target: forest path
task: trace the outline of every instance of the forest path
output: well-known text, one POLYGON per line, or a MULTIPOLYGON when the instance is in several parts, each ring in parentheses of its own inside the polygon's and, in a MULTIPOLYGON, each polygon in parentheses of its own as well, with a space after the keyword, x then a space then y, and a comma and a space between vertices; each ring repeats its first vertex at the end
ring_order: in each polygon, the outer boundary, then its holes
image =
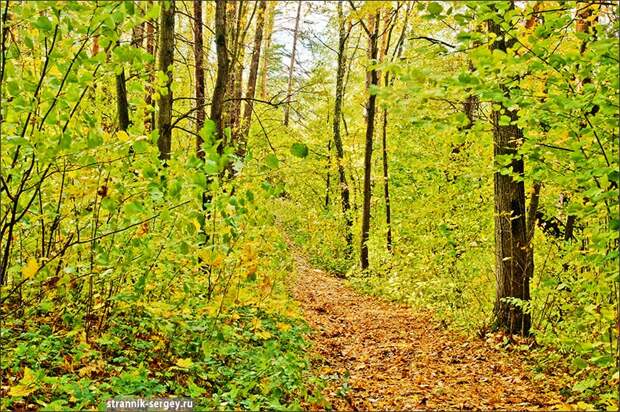
POLYGON ((317 357, 314 367, 317 374, 328 378, 329 382, 324 394, 336 410, 486 409, 506 409, 510 410, 539 409, 562 403, 556 390, 550 388, 551 382, 534 382, 517 355, 496 350, 487 343, 479 339, 471 340, 443 328, 428 314, 415 312, 409 307, 358 293, 349 287, 341 280, 309 266, 304 258, 296 255, 298 275, 294 288, 294 296, 300 302, 305 318, 314 331, 311 337, 317 357))

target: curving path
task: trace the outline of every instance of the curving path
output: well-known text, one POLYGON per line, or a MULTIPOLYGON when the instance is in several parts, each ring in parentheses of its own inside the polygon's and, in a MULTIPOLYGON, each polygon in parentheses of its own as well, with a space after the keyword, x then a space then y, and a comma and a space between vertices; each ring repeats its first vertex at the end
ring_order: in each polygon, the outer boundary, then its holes
POLYGON ((330 381, 324 393, 334 409, 340 410, 485 409, 521 410, 528 409, 553 409, 563 403, 551 380, 534 381, 517 355, 497 350, 481 339, 471 340, 443 328, 428 314, 414 312, 406 306, 358 293, 347 286, 340 280, 309 266, 303 258, 297 256, 298 274, 294 289, 295 298, 300 302, 305 318, 314 331, 312 337, 316 354, 315 371, 330 381))

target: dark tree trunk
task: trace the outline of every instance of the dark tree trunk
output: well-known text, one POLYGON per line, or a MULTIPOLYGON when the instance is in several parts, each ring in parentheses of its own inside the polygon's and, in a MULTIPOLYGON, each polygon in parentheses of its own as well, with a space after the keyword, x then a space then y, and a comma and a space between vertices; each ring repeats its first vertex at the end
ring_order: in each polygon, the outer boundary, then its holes
MULTIPOLYGON (((389 177, 388 162, 387 139, 388 117, 388 110, 386 106, 383 110, 382 125, 382 157, 383 179, 383 187, 385 206, 386 234, 386 246, 389 253, 393 253, 391 218, 391 208, 389 188, 389 177)), ((387 35, 384 34, 381 50, 381 54, 380 61, 384 62, 389 52, 392 34, 395 25, 390 17, 389 8, 384 15, 384 25, 383 32, 387 31, 387 35)), ((400 47, 404 39, 407 23, 407 19, 408 15, 406 15, 401 34, 394 51, 394 55, 401 49, 400 47)), ((387 70, 384 75, 384 85, 386 88, 390 86, 390 74, 387 70)))
POLYGON ((205 76, 203 60, 203 32, 202 27, 203 23, 202 14, 202 0, 194 0, 193 4, 194 10, 194 44, 195 74, 196 120, 196 153, 198 158, 204 159, 204 151, 202 147, 203 139, 200 135, 200 131, 204 125, 205 119, 205 76))
POLYGON ((263 29, 267 4, 266 0, 261 0, 259 5, 255 31, 254 44, 251 60, 246 95, 246 99, 237 151, 237 155, 242 158, 246 156, 247 142, 252 117, 253 107, 253 100, 255 96, 256 85, 257 81, 263 35, 263 29))
POLYGON ((338 172, 343 216, 345 220, 345 239, 347 244, 346 255, 348 259, 351 255, 353 250, 352 219, 350 201, 350 190, 347 181, 344 165, 344 150, 341 135, 340 125, 342 114, 342 104, 344 92, 344 78, 346 62, 346 44, 349 33, 345 32, 345 21, 342 9, 342 0, 340 0, 338 4, 339 32, 338 65, 337 64, 336 85, 333 124, 333 138, 336 151, 336 157, 338 172))
POLYGON ((223 141, 218 148, 219 154, 223 153, 223 149, 226 144, 225 140, 224 129, 223 111, 224 99, 228 77, 228 68, 229 64, 228 60, 226 28, 226 0, 216 0, 215 27, 215 38, 217 58, 217 72, 215 85, 212 98, 210 119, 216 123, 217 137, 223 141))
MULTIPOLYGON (((530 279, 533 272, 533 252, 528 241, 526 218, 526 207, 524 181, 520 178, 524 172, 524 162, 518 151, 523 139, 522 131, 514 124, 500 125, 500 117, 503 110, 513 123, 518 120, 517 110, 510 110, 502 106, 500 110, 493 111, 492 115, 494 142, 494 157, 510 155, 515 157, 511 163, 512 175, 501 174, 498 170, 494 175, 495 224, 496 264, 496 299, 494 308, 495 326, 511 334, 529 335, 532 318, 528 311, 520 304, 510 301, 515 298, 526 302, 530 301, 530 279)), ((510 46, 504 38, 501 27, 493 21, 489 21, 489 31, 495 33, 499 39, 492 44, 492 49, 506 51, 510 46)), ((508 93, 506 88, 503 92, 508 93)))
MULTIPOLYGON (((331 166, 332 162, 331 157, 331 146, 332 141, 328 139, 327 150, 327 157, 326 180, 326 185, 325 198, 324 207, 327 211, 329 208, 330 202, 331 180, 331 166)), ((329 118, 328 121, 329 124, 329 118)))
MULTIPOLYGON (((149 64, 149 80, 146 89, 146 94, 145 101, 147 108, 145 114, 144 125, 146 132, 152 132, 155 122, 155 113, 152 108, 153 103, 152 96, 154 92, 152 85, 154 81, 153 73, 153 68, 151 64, 149 64)), ((155 46, 154 25, 152 20, 146 21, 146 51, 153 56, 155 56, 155 46)), ((149 1, 147 7, 152 7, 152 1, 149 1)))
MULTIPOLYGON (((376 68, 369 71, 369 96, 367 104, 367 123, 365 141, 364 168, 363 204, 360 254, 360 265, 362 270, 366 270, 369 266, 368 249, 368 245, 371 211, 371 180, 372 176, 371 172, 374 130, 374 126, 376 107, 376 95, 371 89, 378 85, 378 74, 376 68)), ((369 32, 369 56, 370 64, 374 64, 378 57, 378 44, 380 16, 378 11, 376 16, 371 19, 371 28, 372 32, 369 32)))
MULTIPOLYGON (((587 5, 587 2, 578 2, 578 8, 580 9, 577 14, 576 29, 577 32, 591 34, 593 20, 592 18, 593 8, 587 5)), ((564 240, 569 241, 575 239, 574 233, 574 229, 576 221, 576 215, 568 215, 565 226, 565 233, 564 240)), ((583 40, 580 45, 580 55, 586 52, 588 40, 583 40)), ((581 120, 580 127, 582 131, 588 127, 587 121, 581 120)), ((582 85, 591 83, 591 79, 589 77, 585 77, 581 82, 582 85)), ((598 106, 594 105, 590 114, 592 115, 598 112, 598 106)), ((566 203, 570 202, 570 198, 566 197, 566 203)), ((597 19, 596 15, 593 19, 597 19)))
POLYGON ((468 130, 472 128, 474 123, 475 118, 474 116, 475 110, 478 104, 477 96, 473 95, 469 95, 466 99, 463 105, 464 112, 469 122, 465 125, 464 130, 468 130))
MULTIPOLYGON (((387 248, 390 253, 393 253, 391 218, 391 209, 389 189, 389 179, 387 145, 387 136, 388 114, 387 109, 383 109, 382 147, 383 178, 383 184, 385 204, 386 225, 387 227, 386 242, 387 248)), ((386 84, 387 82, 387 74, 386 76, 386 84)))
POLYGON ((289 125, 290 107, 292 88, 293 77, 296 54, 297 41, 298 37, 300 17, 301 15, 301 10, 303 2, 299 0, 298 5, 297 13, 295 21, 295 27, 293 35, 293 42, 292 47, 291 58, 289 68, 289 72, 287 92, 285 109, 284 116, 284 125, 287 126, 289 125))
POLYGON ((527 240, 528 244, 532 241, 535 232, 536 214, 537 214, 540 197, 540 192, 542 185, 540 182, 536 182, 533 186, 531 191, 530 198, 527 215, 527 240))
POLYGON ((117 103, 118 121, 119 129, 126 132, 130 124, 128 104, 127 96, 125 72, 122 68, 120 74, 116 75, 116 85, 117 103))
MULTIPOLYGON (((144 23, 140 23, 135 26, 132 30, 131 45, 135 48, 142 48, 144 41, 144 23)), ((122 82, 124 86, 125 104, 125 108, 123 109, 127 111, 127 115, 126 122, 128 128, 133 122, 129 119, 127 96, 125 75, 124 71, 120 74, 123 77, 122 82)), ((119 106, 119 125, 120 123, 120 114, 121 110, 119 106)), ((117 82, 117 92, 119 91, 118 86, 118 79, 117 82)), ((127 128, 121 128, 123 130, 127 130, 127 128)), ((133 147, 129 149, 133 152, 133 147)), ((119 103, 120 105, 120 98, 119 103)))
MULTIPOLYGON (((389 252, 393 254, 393 245, 391 219, 391 205, 389 187, 389 167, 387 143, 388 110, 386 107, 383 112, 382 149, 383 175, 385 207, 385 213, 387 230, 386 237, 386 245, 389 252)), ((399 59, 402 54, 404 43, 406 36, 407 25, 410 11, 410 5, 407 5, 402 29, 392 54, 392 60, 399 59)), ((387 55, 389 50, 391 34, 394 24, 389 29, 389 34, 385 42, 383 54, 387 55)), ((390 76, 390 72, 386 72, 384 81, 387 88, 393 83, 395 76, 390 76)))
POLYGON ((173 97, 171 87, 173 76, 173 69, 172 71, 174 48, 175 0, 162 3, 160 22, 160 39, 159 70, 167 75, 167 80, 165 85, 166 93, 160 97, 159 102, 158 124, 159 134, 158 141, 159 157, 164 163, 169 160, 171 155, 172 115, 172 109, 173 97))
MULTIPOLYGON (((130 125, 129 110, 126 85, 126 79, 124 67, 116 77, 117 108, 119 128, 120 130, 127 131, 130 125)), ((136 48, 141 47, 142 33, 142 24, 137 24, 132 30, 131 45, 136 48)))

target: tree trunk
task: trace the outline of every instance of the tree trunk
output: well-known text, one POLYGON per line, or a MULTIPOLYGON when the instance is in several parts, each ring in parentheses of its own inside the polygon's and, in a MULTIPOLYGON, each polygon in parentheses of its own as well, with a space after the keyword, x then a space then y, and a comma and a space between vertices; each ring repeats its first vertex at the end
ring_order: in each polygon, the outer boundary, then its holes
POLYGON ((468 130, 472 128, 474 124, 474 119, 475 110, 478 104, 477 96, 473 95, 469 95, 466 99, 463 104, 463 110, 468 120, 468 122, 462 130, 468 130))
POLYGON ((530 194, 530 198, 527 215, 527 222, 526 231, 528 245, 532 241, 535 231, 536 215, 538 208, 540 197, 540 192, 542 185, 540 182, 536 182, 533 186, 530 194))
MULTIPOLYGON (((386 239, 386 245, 389 252, 393 253, 391 218, 391 209, 389 189, 389 179, 387 145, 387 136, 388 114, 387 109, 383 109, 382 150, 383 176, 383 187, 384 191, 386 223, 387 228, 386 239)), ((387 73, 386 75, 386 84, 387 82, 387 73)))
POLYGON ((264 38, 263 57, 261 67, 261 75, 259 87, 260 95, 263 100, 267 100, 267 83, 269 60, 269 52, 271 48, 271 42, 274 23, 275 11, 275 6, 276 2, 268 2, 266 11, 267 17, 267 21, 264 32, 264 38))
POLYGON ((194 47, 195 69, 195 86, 196 108, 196 153, 198 158, 204 159, 205 154, 202 145, 204 143, 203 139, 199 134, 204 125, 205 119, 205 76, 203 60, 203 31, 202 27, 203 23, 202 14, 202 0, 194 0, 193 4, 194 10, 194 47))
POLYGON ((350 192, 346 177, 344 165, 344 150, 341 136, 340 125, 342 114, 342 104, 344 93, 344 76, 346 65, 346 44, 348 36, 350 32, 345 32, 345 20, 342 8, 342 0, 338 1, 339 37, 338 60, 336 79, 336 86, 334 110, 333 121, 333 138, 336 151, 336 159, 338 171, 342 210, 345 221, 345 239, 347 244, 346 255, 349 259, 353 250, 352 219, 350 208, 350 192))
MULTIPOLYGON (((593 10, 592 6, 588 6, 586 2, 578 2, 578 8, 581 10, 577 12, 576 31, 578 32, 591 34, 592 30, 592 16, 593 10)), ((565 226, 565 233, 564 240, 569 241, 575 239, 574 232, 574 228, 576 221, 576 215, 568 215, 565 226)), ((587 46, 588 40, 583 40, 580 45, 580 54, 585 53, 587 46)), ((580 124, 580 128, 582 131, 588 127, 587 121, 582 120, 580 124)), ((581 81, 580 87, 591 82, 591 78, 587 77, 581 81)), ((595 114, 598 110, 598 105, 594 105, 592 109, 591 115, 595 114)), ((567 195, 566 199, 566 203, 570 202, 570 198, 567 195)))
POLYGON ((227 2, 226 28, 227 32, 227 54, 229 61, 227 82, 225 96, 225 100, 223 112, 225 119, 224 123, 230 126, 233 124, 234 103, 232 99, 235 91, 235 83, 236 67, 239 63, 237 60, 237 46, 236 37, 238 25, 238 17, 237 10, 243 6, 243 0, 236 2, 227 2))
MULTIPOLYGON (((505 112, 513 124, 518 120, 517 110, 509 110, 503 106, 492 113, 494 145, 494 157, 510 155, 515 157, 510 166, 515 176, 502 174, 498 171, 494 173, 495 225, 496 265, 496 299, 494 308, 495 326, 511 334, 529 335, 531 316, 527 309, 521 304, 530 300, 529 280, 533 272, 533 252, 528 241, 526 219, 526 208, 524 182, 520 178, 524 171, 524 162, 518 151, 523 139, 522 131, 514 124, 500 125, 501 112, 505 112), (513 302, 515 298, 522 302, 513 302)), ((499 38, 491 45, 492 49, 506 51, 510 46, 505 39, 499 24, 489 20, 489 31, 495 33, 499 38)), ((508 90, 503 86, 506 95, 508 90)))
POLYGON ((299 0, 298 5, 297 13, 295 21, 295 27, 293 37, 293 41, 291 57, 289 68, 289 72, 287 92, 285 109, 284 116, 284 125, 289 126, 290 106, 292 87, 295 60, 300 18, 301 14, 301 10, 303 2, 299 0))
POLYGON ((223 111, 224 99, 228 77, 228 68, 229 64, 228 59, 226 28, 226 0, 216 0, 215 27, 215 36, 217 59, 217 72, 215 85, 212 98, 211 111, 211 119, 216 123, 217 137, 223 141, 218 148, 219 154, 223 153, 224 146, 226 145, 224 131, 223 111))
MULTIPOLYGON (((145 112, 144 127, 146 132, 152 132, 155 122, 155 113, 152 107, 153 103, 152 96, 154 92, 152 85, 154 81, 153 68, 151 64, 148 65, 149 79, 146 88, 146 94, 145 101, 147 108, 145 112)), ((152 20, 146 21, 146 51, 153 56, 155 56, 155 46, 154 25, 152 20)), ((152 7, 152 1, 149 0, 147 7, 152 7)))
MULTIPOLYGON (((122 68, 120 74, 116 75, 117 108, 118 116, 119 129, 126 132, 131 123, 129 117, 129 109, 126 85, 126 78, 124 68, 122 68)), ((142 24, 139 24, 132 28, 131 46, 137 48, 141 47, 142 34, 143 30, 142 24)))
POLYGON ((143 46, 144 34, 144 23, 140 23, 133 27, 132 32, 131 45, 136 48, 142 48, 143 46))
MULTIPOLYGON (((326 184, 325 199, 324 206, 325 210, 329 209, 330 202, 331 180, 331 166, 332 162, 331 157, 331 144, 332 142, 330 138, 327 143, 327 157, 326 180, 326 184)), ((328 120, 327 124, 329 123, 329 119, 328 120)))
POLYGON ((167 80, 165 85, 166 93, 161 96, 159 100, 158 126, 159 132, 158 142, 159 153, 159 157, 164 163, 171 158, 171 138, 172 130, 171 126, 173 97, 171 87, 173 76, 174 35, 175 11, 175 0, 171 0, 162 4, 160 22, 160 39, 159 70, 167 75, 167 80))
MULTIPOLYGON (((389 253, 393 253, 391 218, 391 208, 389 188, 389 177, 388 162, 387 139, 388 113, 387 106, 383 111, 382 138, 382 155, 383 177, 383 187, 385 206, 386 232, 386 246, 389 253)), ((383 39, 381 51, 381 56, 380 60, 383 62, 389 51, 392 32, 395 26, 396 18, 390 25, 389 10, 387 8, 384 18, 384 26, 383 31, 386 31, 389 23, 389 29, 383 39)), ((404 36, 406 29, 407 17, 406 15, 401 35, 397 42, 394 55, 401 49, 400 46, 404 40, 404 36)), ((387 88, 390 84, 390 72, 384 73, 384 86, 387 88)))
MULTIPOLYGON (((132 30, 131 46, 135 48, 143 48, 144 32, 144 23, 137 24, 132 30)), ((133 124, 129 118, 126 85, 125 73, 121 71, 123 89, 124 95, 124 106, 123 111, 126 111, 126 126, 124 129, 121 125, 121 129, 126 131, 129 125, 133 124)), ((117 78, 117 95, 121 96, 118 88, 119 84, 117 78)), ((121 124, 120 117, 121 110, 119 105, 119 126, 121 124)), ((133 154, 133 146, 129 149, 133 154)), ((119 104, 120 106, 121 100, 119 97, 119 104)))
POLYGON ((254 45, 251 60, 246 95, 245 107, 241 124, 241 128, 237 151, 237 155, 242 158, 246 156, 247 142, 252 117, 253 107, 253 101, 255 94, 261 50, 263 35, 263 30, 265 15, 267 4, 266 0, 260 0, 256 24, 254 41, 254 45))
MULTIPOLYGON (((376 108, 376 95, 371 89, 378 85, 378 76, 377 72, 374 68, 370 70, 368 77, 369 91, 369 96, 367 104, 367 123, 365 141, 364 172, 363 205, 360 256, 360 264, 362 271, 369 268, 368 245, 371 211, 371 172, 375 114, 376 108)), ((369 64, 375 64, 378 57, 378 43, 380 14, 378 11, 375 17, 371 17, 371 26, 372 33, 369 32, 369 64)))
POLYGON ((246 1, 239 1, 238 11, 236 23, 235 34, 233 38, 234 44, 232 49, 233 53, 232 65, 229 69, 230 80, 232 87, 230 95, 232 99, 230 102, 230 125, 234 144, 238 145, 239 134, 241 127, 241 109, 242 97, 243 79, 245 56, 245 36, 247 32, 244 28, 248 9, 246 1))
MULTIPOLYGON (((383 112, 382 149, 383 175, 385 207, 385 213, 387 230, 386 237, 386 245, 389 252, 393 253, 392 227, 391 224, 391 205, 389 187, 389 168, 387 142, 388 109, 385 108, 383 112)), ((395 46, 392 56, 392 60, 399 59, 402 54, 410 10, 410 6, 408 3, 405 13, 402 30, 395 46)), ((383 51, 383 55, 387 55, 389 50, 391 34, 394 24, 390 29, 389 34, 384 45, 383 51)), ((390 76, 389 72, 386 72, 384 80, 385 87, 389 87, 393 83, 395 76, 390 76)))
POLYGON ((117 103, 118 121, 119 129, 126 132, 130 124, 129 115, 127 95, 125 73, 124 68, 122 68, 120 74, 116 75, 116 85, 117 103))

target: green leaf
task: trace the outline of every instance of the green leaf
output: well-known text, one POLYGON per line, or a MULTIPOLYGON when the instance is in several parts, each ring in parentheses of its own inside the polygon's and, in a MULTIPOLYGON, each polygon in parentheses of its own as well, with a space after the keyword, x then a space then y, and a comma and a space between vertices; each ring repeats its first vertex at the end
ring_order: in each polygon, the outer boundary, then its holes
POLYGON ((63 149, 69 149, 71 145, 72 139, 71 133, 68 131, 66 131, 62 136, 60 140, 60 147, 63 149))
POLYGON ((128 0, 130 1, 125 1, 124 4, 126 10, 129 15, 133 15, 135 11, 134 7, 133 0, 128 0))
POLYGON ((306 144, 298 143, 293 143, 290 150, 293 155, 300 158, 304 158, 308 156, 309 151, 307 146, 306 144))
POLYGON ((28 48, 32 50, 34 48, 34 44, 32 39, 28 36, 25 36, 24 39, 23 39, 26 46, 28 48))
POLYGON ((126 215, 131 216, 138 214, 144 211, 144 207, 143 207, 142 203, 141 203, 137 201, 136 201, 128 203, 124 208, 124 211, 126 215))
POLYGON ((599 355, 601 356, 596 356, 591 358, 590 361, 594 364, 599 367, 610 367, 614 365, 615 361, 615 360, 612 356, 608 355, 599 355))
POLYGON ((212 141, 213 137, 215 136, 216 130, 217 129, 215 121, 211 120, 212 119, 207 119, 199 133, 202 138, 206 141, 212 141))
POLYGON ((92 128, 89 132, 87 139, 87 144, 89 148, 94 148, 102 144, 103 143, 103 139, 101 135, 96 131, 92 128))
POLYGON ((442 5, 436 2, 432 2, 427 6, 427 10, 431 15, 435 16, 440 15, 443 10, 443 9, 442 5))
POLYGON ((579 357, 577 357, 573 359, 572 364, 575 367, 579 369, 585 369, 588 365, 588 363, 586 361, 579 357))
POLYGON ((596 379, 592 378, 587 378, 587 379, 580 381, 573 385, 572 390, 575 392, 584 392, 589 389, 596 387, 598 383, 596 379))
POLYGON ((269 154, 265 159, 265 163, 268 167, 272 169, 276 169, 279 165, 279 161, 276 155, 274 154, 269 154))
POLYGON ((39 16, 37 20, 33 24, 33 26, 44 32, 48 32, 52 30, 52 23, 48 17, 46 16, 39 16))
POLYGON ((510 117, 505 115, 501 115, 499 119, 499 125, 502 126, 506 126, 510 125, 511 122, 511 118, 510 117))

